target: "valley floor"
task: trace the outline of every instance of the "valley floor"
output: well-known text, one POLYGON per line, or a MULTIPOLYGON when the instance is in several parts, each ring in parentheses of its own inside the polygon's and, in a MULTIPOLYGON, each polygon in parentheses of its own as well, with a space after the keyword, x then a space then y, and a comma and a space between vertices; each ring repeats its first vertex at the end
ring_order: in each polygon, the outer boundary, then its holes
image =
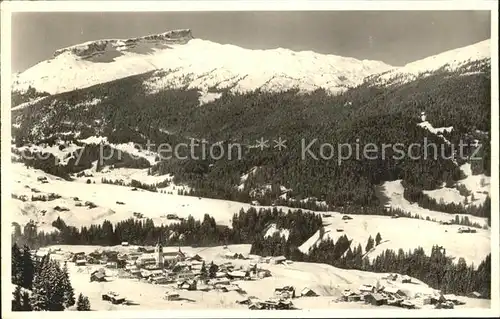
MULTIPOLYGON (((121 270, 106 269, 107 282, 90 282, 90 272, 103 266, 98 265, 84 266, 76 266, 68 261, 71 281, 76 293, 81 293, 88 296, 93 310, 156 310, 179 309, 249 309, 244 305, 240 305, 235 302, 251 295, 263 300, 272 297, 275 288, 290 285, 299 291, 306 287, 311 289, 317 293, 319 297, 302 297, 292 299, 294 306, 300 309, 323 309, 327 308, 344 309, 376 308, 363 302, 341 302, 337 301, 344 289, 357 289, 362 284, 370 284, 375 285, 378 281, 383 283, 384 274, 342 269, 323 264, 295 262, 291 264, 278 265, 259 263, 258 267, 271 270, 272 276, 259 280, 235 282, 247 293, 243 295, 233 291, 224 293, 213 291, 204 292, 198 291, 177 290, 174 285, 156 285, 140 280, 120 277, 121 270), (101 295, 110 291, 116 292, 131 301, 131 305, 114 305, 101 299, 101 295), (166 291, 174 291, 180 294, 181 300, 175 301, 167 301, 162 298, 166 291)), ((251 245, 231 245, 226 248, 222 247, 199 248, 181 247, 182 251, 188 254, 198 254, 208 262, 213 261, 218 264, 229 261, 223 257, 227 251, 248 254, 251 245)), ((62 245, 49 247, 62 250, 51 256, 56 259, 64 260, 64 254, 70 252, 83 252, 88 253, 96 250, 111 249, 125 252, 133 247, 74 246, 62 245)), ((401 288, 411 294, 424 293, 432 293, 433 289, 415 279, 412 284, 400 284, 401 288)), ((465 304, 458 308, 488 308, 491 300, 464 298, 465 304)), ((229 260, 236 266, 247 266, 259 257, 250 255, 251 259, 247 260, 229 260)), ((164 249, 175 251, 179 247, 167 247, 164 249)), ((380 306, 384 308, 401 309, 387 306, 380 306)))

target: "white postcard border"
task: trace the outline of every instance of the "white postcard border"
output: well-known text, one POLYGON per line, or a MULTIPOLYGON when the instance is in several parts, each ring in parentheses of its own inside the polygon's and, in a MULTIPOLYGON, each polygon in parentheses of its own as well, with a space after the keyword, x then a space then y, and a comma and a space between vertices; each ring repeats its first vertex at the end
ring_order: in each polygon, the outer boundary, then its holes
MULTIPOLYGON (((12 12, 67 12, 162 11, 307 11, 333 10, 366 11, 373 10, 486 10, 491 11, 492 30, 491 35, 492 96, 491 153, 491 184, 492 212, 498 212, 492 215, 491 233, 500 235, 499 220, 499 142, 498 41, 498 1, 488 1, 356 1, 349 1, 18 1, 1 3, 1 97, 2 112, 1 151, 2 245, 2 317, 7 318, 28 317, 33 316, 37 318, 64 318, 68 312, 10 312, 12 295, 10 289, 5 289, 5 285, 10 279, 10 237, 11 227, 8 203, 11 192, 9 170, 10 164, 10 107, 11 71, 10 66, 11 16, 12 12)), ((217 310, 190 311, 182 310, 156 311, 110 311, 72 312, 70 316, 78 318, 197 318, 243 318, 250 317, 273 318, 346 317, 344 318, 361 317, 371 318, 398 317, 410 318, 417 317, 457 317, 498 316, 500 312, 499 255, 499 236, 491 236, 492 272, 491 309, 426 310, 412 311, 371 309, 367 310, 344 310, 340 309, 281 311, 217 310)))

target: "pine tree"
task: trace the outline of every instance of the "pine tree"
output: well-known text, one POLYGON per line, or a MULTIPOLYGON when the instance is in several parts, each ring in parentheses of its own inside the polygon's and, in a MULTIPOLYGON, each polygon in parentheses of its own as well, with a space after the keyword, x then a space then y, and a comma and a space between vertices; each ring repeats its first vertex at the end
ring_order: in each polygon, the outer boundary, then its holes
POLYGON ((36 276, 33 288, 33 292, 30 298, 30 303, 33 310, 34 311, 44 311, 48 310, 48 306, 49 302, 47 297, 47 293, 43 287, 39 287, 39 286, 36 281, 36 276))
POLYGON ((46 258, 42 263, 41 267, 35 276, 33 283, 33 292, 31 296, 31 303, 34 311, 42 311, 46 310, 51 311, 60 311, 64 310, 65 298, 64 299, 65 289, 63 282, 64 275, 57 262, 46 258))
POLYGON ((88 297, 85 296, 84 299, 84 307, 85 311, 90 311, 91 309, 91 305, 89 300, 88 297))
POLYGON ((375 240, 376 245, 377 247, 380 243, 382 239, 381 235, 379 234, 381 233, 377 233, 375 240))
POLYGON ((367 254, 374 246, 374 241, 372 237, 370 236, 367 242, 367 243, 365 250, 367 254))
POLYGON ((22 307, 21 311, 32 311, 32 307, 31 306, 29 293, 25 291, 22 295, 22 307))
POLYGON ((205 261, 203 261, 201 269, 201 277, 202 279, 206 279, 208 277, 208 273, 205 263, 205 261))
POLYGON ((22 286, 23 284, 23 277, 22 273, 23 265, 22 266, 23 260, 22 255, 20 250, 16 243, 12 246, 11 253, 11 282, 16 285, 22 286))
POLYGON ((80 311, 90 311, 90 303, 88 298, 81 293, 80 293, 77 300, 77 310, 80 311))
POLYGON ((84 304, 83 299, 84 297, 82 293, 81 292, 78 296, 76 303, 77 309, 79 311, 81 311, 83 307, 83 302, 84 304))
POLYGON ((30 251, 29 247, 25 245, 23 248, 22 255, 22 287, 26 288, 31 290, 32 286, 35 269, 33 260, 30 251))
POLYGON ((218 272, 218 266, 213 263, 213 261, 212 261, 209 268, 209 277, 211 278, 215 278, 216 276, 217 270, 218 272))
POLYGON ((22 310, 21 291, 21 287, 17 285, 16 285, 15 289, 13 293, 12 307, 12 311, 20 311, 22 310))
POLYGON ((69 276, 67 265, 65 262, 62 272, 63 279, 62 280, 62 284, 64 291, 64 304, 66 308, 73 306, 75 304, 75 300, 74 291, 70 281, 69 276))

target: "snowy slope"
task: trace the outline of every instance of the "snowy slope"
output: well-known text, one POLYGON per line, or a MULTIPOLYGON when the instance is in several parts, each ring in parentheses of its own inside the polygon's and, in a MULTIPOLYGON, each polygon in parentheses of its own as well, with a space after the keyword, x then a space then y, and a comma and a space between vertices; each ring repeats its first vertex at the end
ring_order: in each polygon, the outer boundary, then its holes
MULTIPOLYGON (((430 210, 419 206, 418 203, 411 203, 404 198, 404 188, 401 184, 401 180, 400 180, 385 182, 384 185, 385 196, 389 199, 389 205, 394 209, 399 209, 411 213, 413 216, 418 214, 420 217, 434 219, 438 222, 442 221, 447 222, 454 218, 457 215, 461 218, 466 217, 473 223, 477 223, 481 225, 487 225, 487 219, 485 218, 473 216, 468 214, 449 214, 430 210)), ((465 179, 458 182, 459 184, 464 183, 469 186, 477 184, 475 182, 480 183, 481 175, 474 176, 470 175, 465 179)), ((478 188, 467 188, 475 193, 479 193, 478 188)), ((482 194, 480 198, 484 201, 486 194, 482 194)), ((437 195, 435 191, 431 191, 431 194, 437 195)), ((439 202, 442 198, 435 197, 439 202)), ((450 202, 451 200, 442 199, 446 202, 450 202)), ((480 204, 479 200, 478 202, 473 202, 477 205, 480 204)), ((443 194, 442 191, 437 194, 443 194)), ((485 187, 480 189, 486 189, 486 185, 485 187)))
MULTIPOLYGON (((115 169, 105 173, 99 173, 89 170, 94 176, 79 178, 71 182, 36 169, 26 168, 22 163, 12 163, 11 169, 14 177, 12 193, 18 197, 26 196, 28 200, 23 202, 17 199, 11 199, 10 203, 13 210, 13 221, 23 225, 31 219, 38 222, 39 227, 50 227, 51 223, 59 216, 69 225, 78 227, 86 225, 99 224, 106 220, 115 223, 133 217, 134 212, 142 213, 145 218, 151 218, 157 225, 175 222, 166 218, 166 214, 175 214, 179 217, 186 218, 190 215, 197 219, 202 219, 204 214, 208 214, 214 218, 217 224, 231 226, 232 216, 242 208, 246 210, 253 206, 245 203, 223 200, 177 195, 177 189, 187 189, 179 185, 170 185, 159 192, 151 192, 140 189, 134 192, 130 187, 99 183, 102 177, 115 180, 120 179, 126 182, 132 179, 138 180, 147 184, 161 182, 172 177, 168 175, 160 176, 147 176, 147 170, 135 169, 115 169), (57 194, 60 198, 49 201, 31 201, 31 196, 47 195, 52 193, 57 194), (83 204, 88 200, 98 206, 90 209, 83 204), (68 211, 55 211, 56 206, 67 208, 68 211), (49 183, 43 183, 37 179, 45 176, 49 183), (87 184, 87 178, 96 183, 87 184)), ((259 206, 258 208, 274 208, 281 209, 285 212, 292 208, 277 206, 259 206)))
POLYGON ((468 198, 471 205, 478 205, 482 204, 491 193, 491 186, 490 177, 483 174, 473 175, 470 162, 459 167, 466 176, 466 178, 462 180, 458 181, 458 184, 466 187, 474 196, 474 200, 472 199, 472 195, 468 198))
MULTIPOLYGON (((410 63, 402 67, 396 67, 386 72, 369 77, 370 83, 380 85, 401 84, 415 80, 417 77, 429 75, 433 72, 444 68, 446 71, 454 71, 472 62, 479 61, 485 61, 491 58, 490 39, 488 39, 468 46, 451 50, 435 55, 416 61, 410 63)), ((474 71, 467 74, 474 74, 478 72, 474 71)))
POLYGON ((85 87, 155 70, 161 70, 149 81, 145 83, 146 87, 153 91, 167 87, 186 87, 197 88, 206 94, 202 103, 218 97, 208 92, 209 88, 229 88, 233 91, 242 92, 261 88, 265 90, 280 90, 294 88, 308 91, 323 88, 332 92, 338 92, 361 83, 366 76, 388 70, 392 67, 380 61, 359 60, 340 56, 318 54, 310 51, 296 52, 287 49, 257 50, 244 49, 233 45, 223 45, 200 39, 193 39, 190 30, 176 30, 160 35, 124 40, 115 39, 94 41, 58 50, 52 59, 41 62, 25 71, 14 76, 13 90, 25 91, 30 85, 37 90, 53 94, 85 87))
MULTIPOLYGON (((320 230, 298 248, 304 253, 307 253, 311 247, 328 238, 337 241, 339 237, 345 235, 351 240, 351 250, 360 244, 364 252, 369 237, 375 238, 377 233, 381 233, 382 239, 380 244, 368 253, 368 257, 373 258, 379 255, 386 249, 391 249, 397 252, 401 247, 405 252, 421 246, 427 254, 431 253, 433 245, 439 245, 444 247, 448 256, 454 256, 456 261, 461 257, 465 259, 469 265, 472 261, 477 266, 490 251, 491 230, 478 229, 476 233, 464 234, 458 233, 459 225, 443 225, 430 221, 406 218, 399 218, 395 219, 388 216, 358 215, 352 215, 353 219, 346 221, 342 220, 342 215, 337 213, 323 220, 330 225, 324 227, 324 235, 320 240, 320 230)), ((448 215, 450 220, 455 215, 448 215)))

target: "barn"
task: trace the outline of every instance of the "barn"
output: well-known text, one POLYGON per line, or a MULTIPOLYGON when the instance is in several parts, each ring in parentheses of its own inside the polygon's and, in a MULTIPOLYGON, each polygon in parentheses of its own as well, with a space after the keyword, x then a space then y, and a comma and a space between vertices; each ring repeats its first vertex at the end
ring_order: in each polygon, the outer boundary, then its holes
POLYGON ((301 297, 314 297, 318 296, 318 294, 314 292, 314 291, 309 288, 305 287, 307 288, 304 288, 301 292, 301 297))
POLYGON ((286 261, 286 257, 284 256, 276 256, 278 257, 274 257, 272 260, 274 264, 280 264, 285 262, 286 261))
POLYGON ((84 259, 78 259, 80 260, 76 260, 75 263, 76 266, 85 266, 86 264, 86 260, 84 259))
POLYGON ((175 301, 180 299, 180 295, 176 293, 172 292, 166 292, 164 298, 165 300, 170 301, 175 301))
POLYGON ((275 289, 275 296, 279 298, 285 298, 283 299, 290 298, 295 298, 295 288, 291 286, 286 286, 284 287, 275 289))
POLYGON ((105 277, 105 273, 104 272, 100 270, 95 270, 97 271, 92 272, 90 277, 90 281, 93 282, 104 282, 106 281, 105 277))
POLYGON ((369 295, 365 296, 365 300, 366 302, 376 306, 380 306, 386 304, 387 304, 387 298, 386 298, 380 294, 376 293, 372 293, 374 294, 367 294, 369 295))

